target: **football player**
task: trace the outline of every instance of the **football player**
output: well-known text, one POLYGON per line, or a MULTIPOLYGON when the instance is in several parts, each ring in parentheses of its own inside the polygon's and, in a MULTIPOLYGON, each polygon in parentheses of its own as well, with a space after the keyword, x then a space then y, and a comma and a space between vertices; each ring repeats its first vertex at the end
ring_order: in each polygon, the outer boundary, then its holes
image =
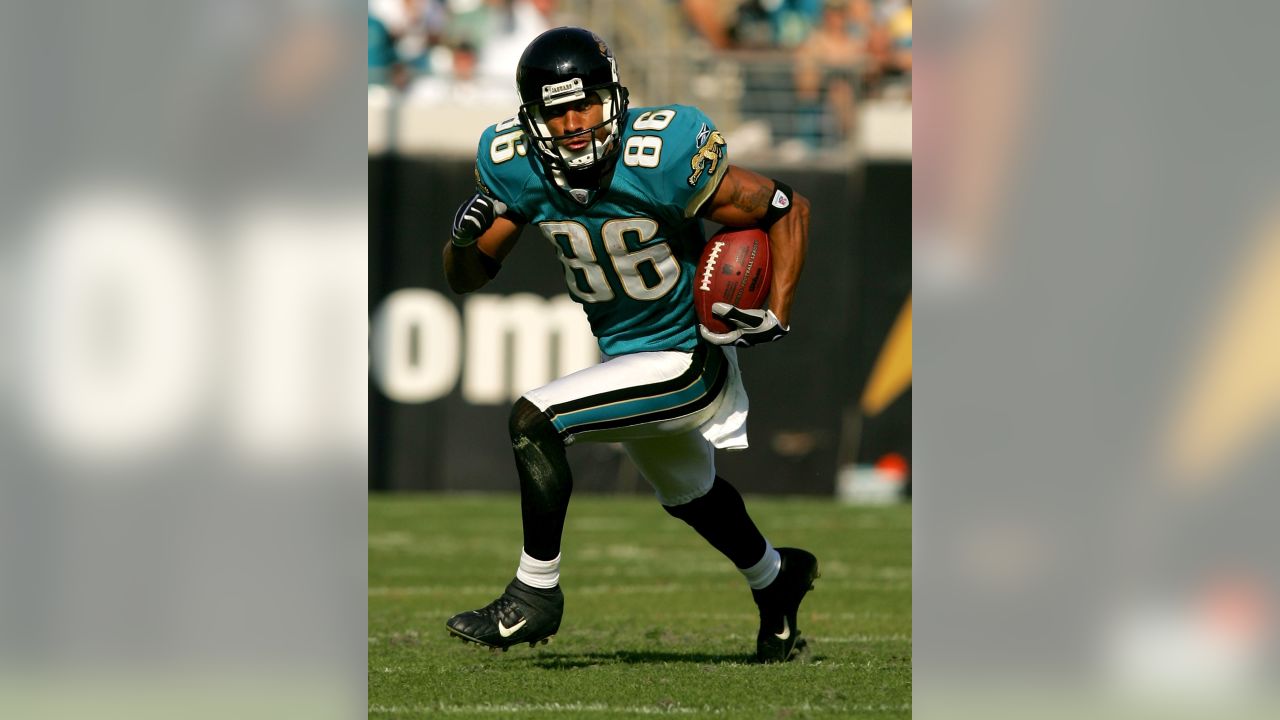
POLYGON ((500 596, 486 607, 452 616, 446 626, 453 635, 494 648, 543 642, 558 631, 564 607, 559 580, 560 542, 572 485, 565 447, 574 442, 621 442, 667 512, 691 526, 742 571, 759 608, 757 658, 768 663, 790 659, 801 635, 796 623, 797 609, 818 574, 817 559, 804 549, 774 548, 754 525, 736 488, 715 474, 714 450, 746 448, 747 402, 734 349, 783 339, 788 332, 792 299, 806 252, 809 202, 784 184, 728 163, 725 140, 699 108, 680 105, 631 109, 610 48, 588 29, 561 27, 543 33, 527 47, 518 64, 519 115, 486 129, 479 143, 476 167, 477 192, 458 208, 443 259, 449 284, 459 294, 476 290, 495 277, 525 224, 532 224, 559 255, 569 293, 583 306, 605 361, 526 393, 512 406, 509 427, 522 494, 523 547, 515 577, 500 596), (717 303, 716 314, 731 330, 716 334, 698 324, 691 288, 704 239, 702 217, 730 227, 760 227, 768 233, 773 271, 768 309, 753 310, 717 303))

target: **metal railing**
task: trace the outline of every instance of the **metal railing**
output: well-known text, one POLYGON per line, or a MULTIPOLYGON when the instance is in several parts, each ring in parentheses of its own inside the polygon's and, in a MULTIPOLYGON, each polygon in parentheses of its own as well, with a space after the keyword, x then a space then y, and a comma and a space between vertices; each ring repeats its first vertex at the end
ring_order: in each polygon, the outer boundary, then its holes
MULTIPOLYGON (((715 51, 689 28, 678 4, 664 0, 628 0, 624 2, 590 2, 586 0, 562 0, 558 20, 590 28, 608 41, 617 55, 622 80, 631 90, 633 105, 681 103, 698 106, 727 134, 733 158, 777 164, 803 164, 833 167, 853 165, 859 159, 854 123, 859 102, 856 79, 844 83, 851 91, 841 104, 832 101, 830 82, 821 82, 815 94, 798 92, 795 54, 785 50, 715 51)), ((432 124, 430 138, 442 138, 438 117, 408 118, 400 124, 405 129, 432 124)), ((438 114, 446 107, 418 108, 400 102, 395 92, 391 112, 412 114, 417 112, 438 114)), ((453 123, 470 138, 471 122, 453 123)), ((449 112, 466 114, 462 108, 450 105, 449 112)), ((459 151, 471 152, 470 143, 461 143, 459 151)), ((394 132, 389 139, 391 147, 399 145, 394 132)), ((413 146, 421 151, 429 148, 420 144, 413 146)))
POLYGON ((567 0, 561 4, 566 21, 579 22, 609 40, 617 55, 621 74, 636 104, 692 104, 706 112, 733 140, 731 151, 739 158, 759 158, 780 163, 797 162, 842 165, 856 161, 856 147, 850 122, 837 119, 824 83, 814 98, 805 99, 797 92, 795 55, 786 50, 715 51, 689 29, 678 5, 667 0, 629 0, 625 2, 589 2, 585 0, 567 0))

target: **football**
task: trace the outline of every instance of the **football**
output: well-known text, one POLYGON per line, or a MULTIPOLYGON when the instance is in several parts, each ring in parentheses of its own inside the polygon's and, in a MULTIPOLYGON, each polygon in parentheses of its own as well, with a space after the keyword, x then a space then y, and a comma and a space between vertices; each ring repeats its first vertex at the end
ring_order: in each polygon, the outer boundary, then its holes
POLYGON ((725 302, 743 309, 760 309, 764 307, 770 290, 771 280, 770 256, 768 238, 764 231, 754 228, 740 229, 724 228, 709 239, 703 249, 694 280, 694 294, 695 310, 700 323, 713 332, 724 333, 733 329, 712 315, 712 305, 717 302, 725 302))

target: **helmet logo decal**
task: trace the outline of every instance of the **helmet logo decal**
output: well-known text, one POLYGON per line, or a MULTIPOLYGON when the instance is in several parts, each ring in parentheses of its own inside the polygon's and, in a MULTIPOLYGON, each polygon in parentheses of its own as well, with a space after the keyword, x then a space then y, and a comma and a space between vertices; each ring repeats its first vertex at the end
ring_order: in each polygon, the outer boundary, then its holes
POLYGON ((593 32, 588 31, 591 37, 595 42, 602 56, 608 57, 610 53, 607 45, 601 37, 593 32))
POLYGON ((575 77, 566 82, 542 85, 542 100, 547 105, 553 105, 585 98, 582 79, 575 77))

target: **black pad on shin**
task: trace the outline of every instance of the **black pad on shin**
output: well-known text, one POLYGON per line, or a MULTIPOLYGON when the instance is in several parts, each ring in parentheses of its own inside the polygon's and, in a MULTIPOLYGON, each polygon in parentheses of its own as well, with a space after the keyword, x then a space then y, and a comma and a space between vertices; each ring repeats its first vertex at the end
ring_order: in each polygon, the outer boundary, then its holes
POLYGON ((766 546, 766 541, 748 514, 742 497, 730 483, 717 476, 710 491, 706 494, 689 502, 676 506, 663 506, 669 514, 689 524, 713 546, 727 557, 740 569, 750 568, 762 559, 766 546))
POLYGON ((572 488, 572 479, 564 442, 546 414, 522 397, 513 406, 509 421, 509 430, 520 480, 525 553, 539 560, 552 560, 560 553, 560 542, 572 488))

